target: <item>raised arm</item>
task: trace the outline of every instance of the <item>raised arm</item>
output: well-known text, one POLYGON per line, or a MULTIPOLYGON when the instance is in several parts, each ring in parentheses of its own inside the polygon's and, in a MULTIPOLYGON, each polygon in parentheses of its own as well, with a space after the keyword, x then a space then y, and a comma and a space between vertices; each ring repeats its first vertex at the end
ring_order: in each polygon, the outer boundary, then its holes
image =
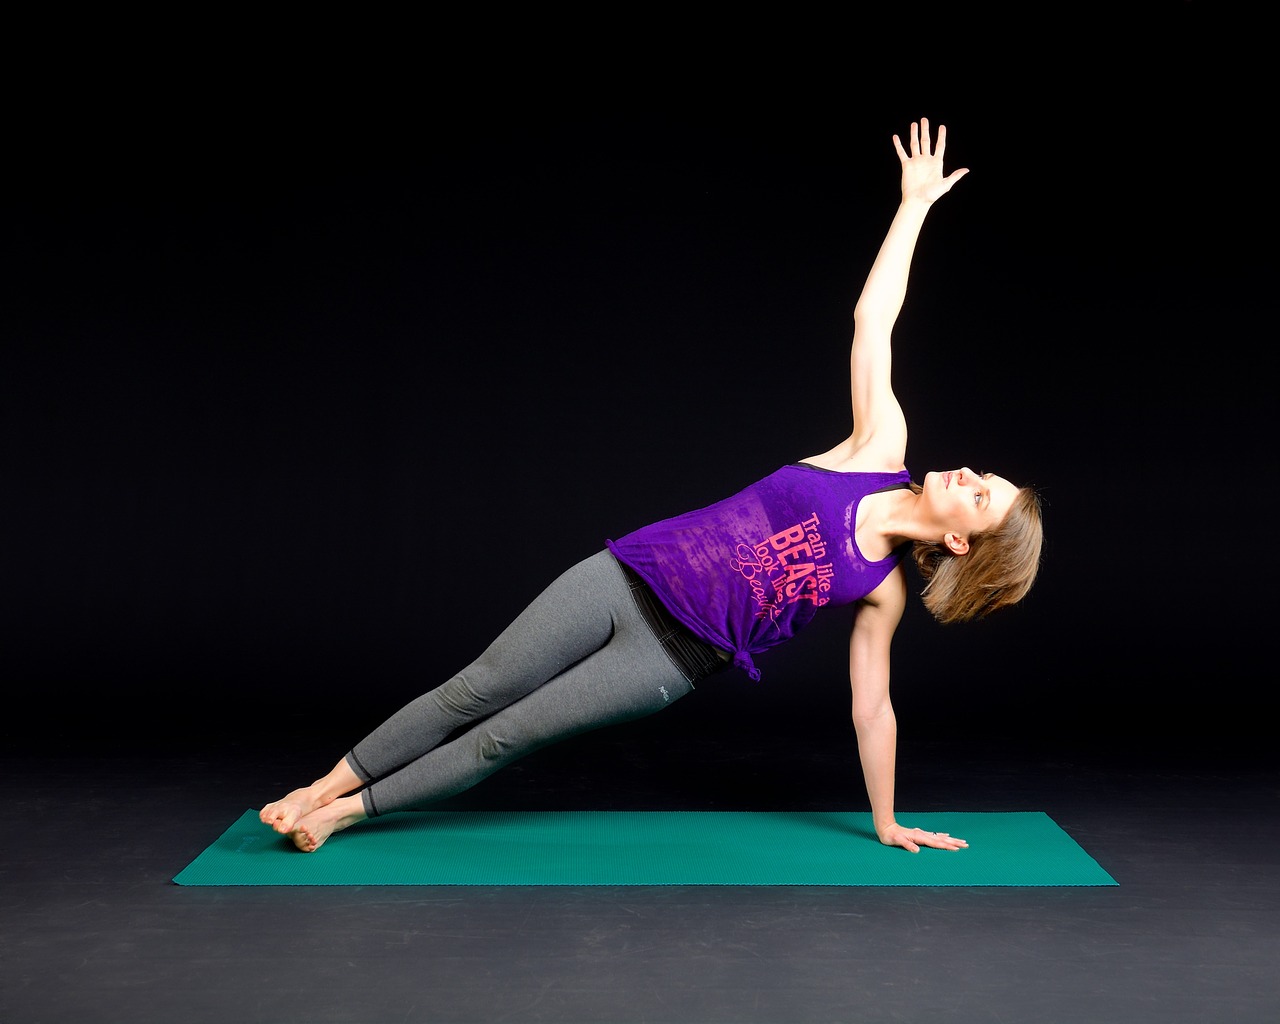
POLYGON ((946 126, 938 126, 936 141, 931 139, 928 119, 911 124, 908 153, 897 134, 892 139, 901 164, 901 200, 855 306, 851 361, 852 435, 833 453, 843 469, 902 469, 908 430, 891 382, 891 335, 905 298, 910 267, 921 228, 933 203, 969 171, 962 167, 944 175, 943 164, 946 140, 946 126))

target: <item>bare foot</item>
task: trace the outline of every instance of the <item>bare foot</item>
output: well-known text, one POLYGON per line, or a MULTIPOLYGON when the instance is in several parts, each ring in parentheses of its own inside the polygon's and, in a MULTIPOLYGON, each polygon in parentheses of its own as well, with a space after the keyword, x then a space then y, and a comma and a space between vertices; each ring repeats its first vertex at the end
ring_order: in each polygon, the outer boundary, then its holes
POLYGON ((335 800, 299 818, 287 832, 299 851, 310 853, 317 851, 333 833, 340 831, 366 818, 362 800, 358 795, 335 800))
POLYGON ((362 785, 362 781, 351 769, 344 757, 326 775, 308 786, 294 790, 282 799, 264 806, 259 813, 260 820, 282 835, 291 833, 300 819, 327 805, 336 798, 352 792, 362 785))
POLYGON ((294 790, 282 799, 264 806, 260 812, 260 820, 282 834, 290 833, 299 819, 309 814, 329 801, 313 785, 294 790))

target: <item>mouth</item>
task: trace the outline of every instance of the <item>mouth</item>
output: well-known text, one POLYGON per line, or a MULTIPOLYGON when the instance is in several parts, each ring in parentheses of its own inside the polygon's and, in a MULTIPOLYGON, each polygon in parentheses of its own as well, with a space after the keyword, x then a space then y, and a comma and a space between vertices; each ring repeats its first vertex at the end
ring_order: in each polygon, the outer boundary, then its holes
POLYGON ((942 474, 944 483, 944 489, 949 488, 950 483, 952 478, 952 471, 947 471, 942 474))

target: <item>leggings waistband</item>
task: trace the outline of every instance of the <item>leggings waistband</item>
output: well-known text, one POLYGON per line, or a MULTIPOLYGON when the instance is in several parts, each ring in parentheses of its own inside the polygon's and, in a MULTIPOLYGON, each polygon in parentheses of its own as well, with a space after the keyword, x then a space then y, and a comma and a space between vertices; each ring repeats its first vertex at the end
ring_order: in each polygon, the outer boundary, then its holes
POLYGON ((671 659, 691 683, 727 667, 729 663, 720 649, 698 637, 676 619, 657 597, 650 586, 628 564, 618 561, 642 617, 671 659))

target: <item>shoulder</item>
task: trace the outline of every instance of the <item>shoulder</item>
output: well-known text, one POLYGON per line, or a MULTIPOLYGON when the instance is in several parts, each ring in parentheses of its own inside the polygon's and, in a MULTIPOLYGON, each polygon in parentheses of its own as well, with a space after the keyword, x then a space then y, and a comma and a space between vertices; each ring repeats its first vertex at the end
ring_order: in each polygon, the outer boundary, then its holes
POLYGON ((878 586, 859 601, 855 627, 867 631, 883 631, 890 635, 894 632, 905 610, 907 595, 907 582, 904 567, 899 563, 878 586))
POLYGON ((877 452, 866 446, 859 448, 854 446, 851 440, 847 440, 825 452, 799 460, 801 464, 808 465, 843 473, 897 473, 904 472, 906 468, 900 452, 886 454, 877 452))
POLYGON ((874 699, 887 694, 892 641, 905 606, 906 594, 905 575, 898 566, 880 585, 857 604, 850 639, 849 653, 851 681, 855 689, 855 695, 860 694, 866 699, 874 699))
POLYGON ((903 566, 900 562, 885 578, 882 582, 863 599, 865 603, 871 606, 882 607, 887 611, 897 610, 899 614, 905 606, 907 591, 906 573, 903 566))

